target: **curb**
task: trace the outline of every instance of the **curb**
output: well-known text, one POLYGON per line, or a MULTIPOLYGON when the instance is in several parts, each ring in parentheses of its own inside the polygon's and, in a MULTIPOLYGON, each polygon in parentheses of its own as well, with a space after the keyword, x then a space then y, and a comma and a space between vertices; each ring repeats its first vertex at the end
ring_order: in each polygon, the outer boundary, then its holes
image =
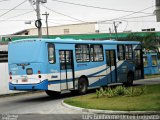
POLYGON ((160 111, 119 111, 105 110, 90 109, 83 108, 72 106, 68 104, 64 103, 64 100, 62 100, 61 104, 65 107, 70 109, 79 111, 83 112, 87 112, 92 114, 96 113, 94 114, 128 114, 126 115, 131 114, 137 114, 135 115, 140 114, 142 114, 145 115, 143 114, 147 115, 145 114, 150 115, 154 115, 152 114, 156 115, 160 115, 160 111))

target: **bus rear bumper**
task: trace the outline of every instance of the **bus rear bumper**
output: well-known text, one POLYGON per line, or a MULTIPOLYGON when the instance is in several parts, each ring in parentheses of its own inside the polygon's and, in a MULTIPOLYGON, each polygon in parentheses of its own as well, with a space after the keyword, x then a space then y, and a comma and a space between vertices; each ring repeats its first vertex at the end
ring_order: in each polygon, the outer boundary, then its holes
POLYGON ((15 84, 9 83, 9 89, 12 90, 21 90, 25 91, 32 90, 48 90, 48 80, 45 80, 40 83, 36 84, 15 84))

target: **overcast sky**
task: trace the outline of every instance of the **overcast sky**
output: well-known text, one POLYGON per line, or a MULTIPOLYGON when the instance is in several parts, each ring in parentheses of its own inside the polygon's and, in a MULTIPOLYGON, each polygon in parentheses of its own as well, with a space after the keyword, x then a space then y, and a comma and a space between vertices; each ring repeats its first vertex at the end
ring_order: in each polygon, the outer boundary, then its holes
MULTIPOLYGON (((113 21, 118 21, 117 24, 120 20, 122 23, 118 25, 118 30, 119 32, 126 31, 141 31, 141 29, 154 28, 158 31, 160 31, 160 23, 158 23, 157 24, 155 15, 153 15, 153 13, 155 9, 155 0, 61 0, 57 1, 51 0, 47 0, 47 3, 44 4, 40 6, 41 10, 41 14, 48 12, 49 14, 49 26, 55 26, 65 24, 71 24, 85 22, 99 22, 99 24, 96 28, 103 32, 108 32, 109 28, 113 29, 113 21), (100 7, 98 8, 94 8, 64 3, 64 2, 68 2, 72 3, 81 4, 89 6, 100 7), (140 12, 133 14, 131 13, 139 11, 141 11, 140 12), (106 20, 106 22, 100 22, 103 21, 106 20)), ((24 0, 0 0, 0 35, 10 34, 26 29, 35 27, 34 22, 36 19, 35 5, 31 5, 29 1, 30 0, 25 1, 27 2, 22 3, 24 0), (28 21, 31 20, 33 24, 25 24, 25 21, 28 21)), ((45 16, 41 15, 41 17, 43 21, 43 26, 45 26, 45 16)))

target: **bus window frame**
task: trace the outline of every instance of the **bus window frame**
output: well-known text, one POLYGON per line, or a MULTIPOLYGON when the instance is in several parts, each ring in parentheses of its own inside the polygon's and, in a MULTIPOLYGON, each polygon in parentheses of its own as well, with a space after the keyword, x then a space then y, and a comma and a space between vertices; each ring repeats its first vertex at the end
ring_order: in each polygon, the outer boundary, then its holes
POLYGON ((148 56, 144 55, 146 56, 143 56, 143 63, 144 67, 148 67, 149 66, 148 63, 149 65, 148 56), (144 59, 145 59, 147 64, 145 65, 144 59))
POLYGON ((125 57, 125 60, 133 60, 133 45, 131 44, 125 44, 124 48, 125 52, 124 50, 125 54, 124 58, 125 57), (128 48, 130 48, 127 46, 131 46, 131 52, 130 52, 128 48), (128 50, 126 53, 126 46, 128 50), (131 58, 129 57, 130 53, 131 53, 131 58), (126 55, 128 55, 128 57, 127 59, 126 55))
POLYGON ((48 43, 47 46, 48 58, 48 59, 49 64, 55 64, 56 62, 56 58, 55 49, 55 45, 52 43, 48 43), (50 62, 49 57, 49 45, 52 45, 53 47, 53 56, 54 54, 53 62, 50 62))
POLYGON ((103 45, 101 44, 90 44, 90 60, 91 62, 103 62, 104 60, 104 56, 103 45), (93 53, 91 53, 91 49, 93 45, 94 46, 98 45, 99 45, 102 50, 102 60, 97 59, 99 60, 96 61, 95 58, 95 52, 94 47, 93 48, 93 53), (93 61, 92 59, 93 56, 93 61))
MULTIPOLYGON (((89 44, 75 44, 75 55, 76 61, 77 63, 90 62, 90 48, 89 44), (86 45, 88 50, 88 54, 81 52, 83 53, 78 53, 79 54, 83 54, 81 55, 85 54, 88 55, 89 58, 87 62, 87 60, 85 61, 81 61, 77 60, 78 56, 77 58, 77 50, 78 47, 76 46, 81 46, 82 45, 86 45)), ((82 60, 84 59, 79 58, 82 60)))
POLYGON ((157 55, 151 55, 152 63, 151 61, 152 65, 153 66, 158 66, 158 64, 157 55), (154 60, 156 61, 156 65, 153 64, 153 56, 156 58, 154 60))
POLYGON ((124 44, 118 44, 117 47, 117 54, 118 60, 126 60, 125 59, 125 48, 124 44), (119 56, 119 55, 121 52, 123 56, 122 57, 124 58, 121 59, 119 56), (120 52, 119 46, 122 46, 122 50, 124 51, 120 52))

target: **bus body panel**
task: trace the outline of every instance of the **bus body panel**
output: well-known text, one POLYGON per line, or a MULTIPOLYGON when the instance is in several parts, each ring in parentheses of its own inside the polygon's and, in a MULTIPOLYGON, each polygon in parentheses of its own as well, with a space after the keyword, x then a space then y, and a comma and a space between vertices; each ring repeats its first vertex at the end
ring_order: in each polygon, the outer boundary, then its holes
POLYGON ((96 41, 68 40, 48 40, 44 39, 44 40, 39 39, 33 40, 35 39, 26 41, 20 41, 14 42, 9 45, 9 70, 11 79, 8 87, 12 90, 46 90, 57 91, 70 90, 74 90, 78 89, 78 81, 81 77, 85 76, 88 81, 88 87, 91 88, 103 86, 107 85, 111 83, 116 83, 120 82, 122 83, 127 81, 127 76, 129 72, 133 72, 136 77, 136 69, 139 70, 136 66, 134 60, 134 54, 133 59, 129 60, 118 60, 117 45, 122 43, 123 45, 128 44, 133 46, 133 55, 135 49, 138 49, 139 42, 130 42, 108 41, 96 41), (103 61, 92 61, 90 57, 89 62, 78 62, 76 56, 76 52, 75 47, 80 44, 89 45, 89 50, 92 45, 101 45, 103 48, 103 61), (50 63, 50 55, 49 50, 54 51, 54 55, 55 59, 53 63, 50 63), (52 47, 53 45, 54 50, 50 48, 50 43, 52 47), (27 72, 28 69, 29 75, 27 72))
POLYGON ((144 63, 144 73, 145 75, 154 74, 159 74, 160 72, 160 62, 158 60, 158 54, 156 53, 146 53, 146 55, 145 53, 143 57, 144 63))

